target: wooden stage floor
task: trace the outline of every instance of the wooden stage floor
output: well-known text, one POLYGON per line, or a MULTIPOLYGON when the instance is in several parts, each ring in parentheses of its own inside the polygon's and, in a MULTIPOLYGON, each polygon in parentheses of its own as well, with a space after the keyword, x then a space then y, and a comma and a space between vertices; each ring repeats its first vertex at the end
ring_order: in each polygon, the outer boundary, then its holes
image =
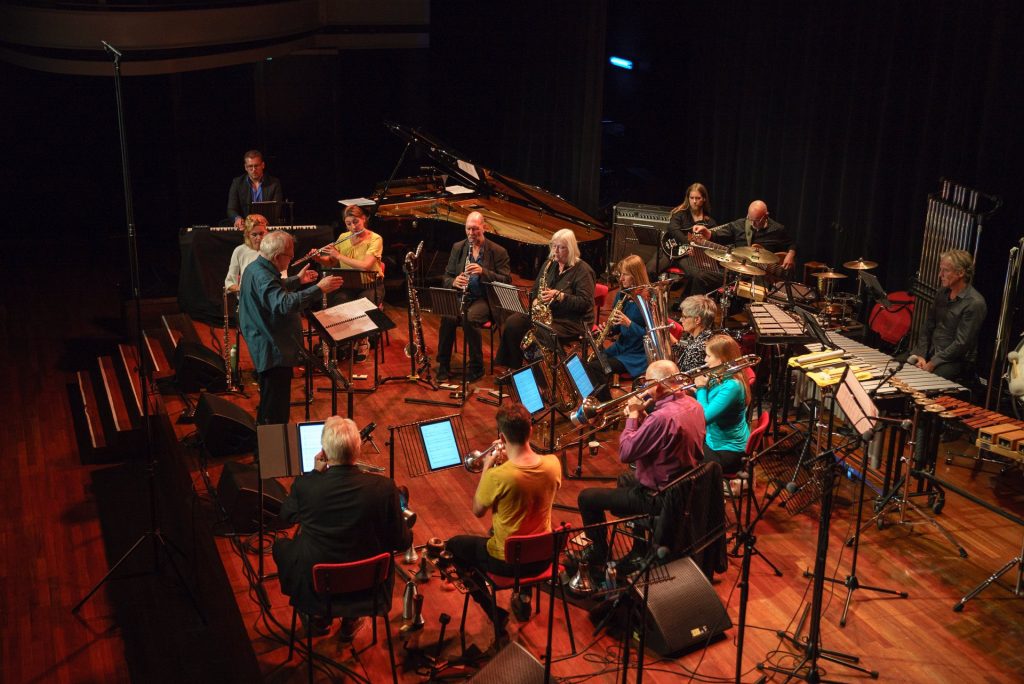
MULTIPOLYGON (((172 681, 305 681, 305 661, 298 655, 287 663, 286 627, 292 613, 273 578, 261 585, 271 608, 263 611, 239 553, 255 564, 254 539, 202 538, 220 529, 203 480, 197 451, 181 443, 193 426, 175 424, 185 406, 173 393, 161 397, 168 419, 157 433, 167 453, 188 476, 196 497, 164 494, 161 511, 176 518, 167 535, 185 549, 184 574, 210 623, 203 626, 165 567, 158 580, 135 590, 135 575, 111 580, 75 617, 69 611, 148 524, 145 472, 133 464, 83 465, 76 442, 67 395, 68 374, 84 352, 119 339, 110 318, 119 305, 110 291, 71 292, 44 284, 3 306, 4 463, 3 570, 3 682, 172 681), (70 322, 60 330, 30 324, 41 306, 56 299, 67 307, 70 322)), ((909 592, 906 600, 857 590, 845 629, 837 624, 847 592, 842 582, 850 571, 851 550, 842 544, 852 530, 857 490, 844 479, 830 532, 827 573, 841 582, 826 587, 822 627, 823 647, 856 655, 887 682, 1013 682, 1024 669, 1024 600, 1011 594, 1015 571, 968 603, 962 614, 950 610, 960 597, 1021 551, 1022 529, 951 492, 939 518, 970 553, 964 560, 931 525, 871 527, 863 534, 857 570, 859 582, 909 592)), ((797 658, 775 632, 793 628, 811 594, 803 572, 814 564, 817 506, 795 517, 774 506, 757 527, 757 547, 784 572, 779 578, 758 558, 752 562, 742 681, 756 681, 759 661, 791 666, 797 658)), ((396 460, 396 481, 411 488, 410 507, 418 513, 415 541, 464 533, 485 534, 489 522, 472 517, 470 503, 477 477, 460 468, 411 478, 401 457, 396 460)), ((385 455, 364 449, 363 460, 386 466, 386 426, 460 411, 472 448, 483 448, 494 433, 494 408, 473 398, 461 409, 405 403, 404 398, 436 395, 413 383, 393 382, 355 400, 356 423, 377 422, 374 436, 385 455)), ((573 607, 572 620, 581 652, 572 658, 560 610, 555 615, 553 674, 561 681, 615 682, 620 652, 617 640, 605 636, 594 642, 586 612, 573 607)), ((708 647, 668 661, 648 652, 643 675, 651 682, 731 681, 735 665, 737 628, 708 647)), ((940 457, 938 475, 1015 514, 1024 515, 1024 484, 1020 473, 946 466, 940 457)), ((452 616, 444 656, 458 655, 456 632, 462 604, 461 594, 443 591, 437 578, 423 585, 425 627, 408 646, 434 651, 441 614, 452 616)), ((368 649, 369 628, 356 635, 357 658, 331 636, 317 641, 314 649, 379 682, 389 677, 384 641, 368 649)), ((404 311, 391 309, 396 324, 381 375, 406 375, 404 311)), ((537 656, 544 651, 547 605, 539 618, 510 625, 511 637, 537 656)), ((610 431, 596 456, 585 458, 584 475, 616 475, 616 435, 610 431)), ((734 623, 738 622, 738 560, 713 585, 734 623)), ((489 624, 471 603, 467 630, 470 642, 485 650, 491 643, 489 624)), ((585 485, 606 486, 566 478, 557 500, 571 506, 585 485)), ((823 661, 826 679, 846 681, 868 678, 823 661)), ((317 392, 310 414, 316 420, 330 414, 330 395, 317 392)), ((257 393, 250 383, 247 397, 229 397, 252 414, 257 393)), ((201 340, 212 345, 220 331, 196 324, 201 340)), ((424 321, 428 343, 435 341, 437 322, 428 314, 424 321)), ((580 524, 578 514, 555 510, 554 520, 580 524)), ((207 469, 214 484, 226 459, 214 459, 207 469)), ((392 615, 397 634, 401 608, 400 582, 392 615)), ((422 675, 413 669, 402 672, 401 681, 422 681, 422 675)), ((495 386, 490 375, 477 384, 478 390, 495 386)), ((943 449, 972 449, 959 442, 942 445, 943 449)), ((268 548, 266 572, 274 570, 268 548)))

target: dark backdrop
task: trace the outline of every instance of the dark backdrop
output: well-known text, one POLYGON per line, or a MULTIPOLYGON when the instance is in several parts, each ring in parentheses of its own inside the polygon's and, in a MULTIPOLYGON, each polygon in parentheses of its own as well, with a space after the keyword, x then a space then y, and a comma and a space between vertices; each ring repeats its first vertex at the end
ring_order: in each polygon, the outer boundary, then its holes
MULTIPOLYGON (((172 295, 176 284, 178 227, 190 223, 214 223, 222 217, 229 179, 241 173, 241 152, 253 146, 266 151, 269 173, 279 176, 301 222, 337 221, 337 198, 365 195, 390 174, 403 146, 380 125, 386 119, 422 126, 480 163, 558 192, 593 212, 605 212, 618 200, 675 204, 693 179, 709 184, 716 218, 740 217, 751 199, 760 198, 797 234, 801 257, 836 264, 861 256, 881 262, 879 274, 890 289, 900 289, 918 264, 926 197, 944 176, 1002 196, 1007 205, 990 223, 982 241, 979 285, 996 314, 1009 245, 1021 235, 1016 219, 1022 181, 1019 84, 1024 58, 1015 30, 1022 22, 1015 2, 881 3, 609 2, 433 3, 429 49, 297 56, 215 70, 124 81, 145 294, 172 295), (606 67, 611 52, 635 59, 637 68, 629 72, 606 67)), ((5 88, 5 213, 15 228, 15 254, 25 254, 44 236, 61 238, 45 251, 50 264, 100 254, 104 277, 121 278, 126 272, 119 158, 111 79, 62 76, 28 71, 0 65, 5 88)))

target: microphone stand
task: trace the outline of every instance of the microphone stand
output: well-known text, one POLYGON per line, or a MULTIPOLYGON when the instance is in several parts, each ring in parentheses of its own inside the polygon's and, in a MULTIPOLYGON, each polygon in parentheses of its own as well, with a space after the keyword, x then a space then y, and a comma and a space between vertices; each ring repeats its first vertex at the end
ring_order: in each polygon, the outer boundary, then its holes
POLYGON ((158 523, 156 475, 156 458, 153 441, 153 430, 150 412, 151 369, 148 360, 149 350, 145 347, 141 307, 141 280, 131 181, 123 100, 120 63, 123 53, 105 41, 101 41, 104 49, 113 59, 115 93, 120 146, 130 271, 130 282, 135 312, 135 338, 140 389, 141 421, 143 425, 145 466, 148 487, 150 520, 149 527, 115 563, 81 600, 72 607, 71 612, 76 615, 80 609, 147 540, 152 540, 154 574, 160 571, 162 551, 164 553, 177 579, 204 626, 208 624, 201 607, 181 572, 171 552, 176 552, 184 558, 184 553, 170 540, 165 536, 158 523))

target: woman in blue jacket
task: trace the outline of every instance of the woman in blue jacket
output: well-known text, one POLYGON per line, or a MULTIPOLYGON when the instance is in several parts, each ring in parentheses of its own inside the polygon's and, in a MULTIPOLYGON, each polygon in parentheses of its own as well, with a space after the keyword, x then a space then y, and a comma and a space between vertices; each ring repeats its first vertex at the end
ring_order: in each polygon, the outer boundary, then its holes
MULTIPOLYGON (((624 294, 623 290, 634 287, 649 285, 645 264, 638 255, 629 255, 619 262, 616 269, 619 274, 620 289, 615 298, 613 308, 614 313, 610 315, 606 324, 610 329, 609 333, 618 335, 616 342, 602 350, 613 373, 626 373, 635 378, 646 372, 648 361, 644 345, 644 340, 647 330, 643 316, 633 297, 644 296, 643 290, 634 290, 631 296, 624 294)), ((596 396, 604 402, 610 399, 609 378, 604 374, 600 361, 595 358, 588 363, 588 371, 595 384, 605 386, 596 396)))
MULTIPOLYGON (((697 377, 694 381, 697 387, 695 397, 703 408, 707 427, 704 450, 705 460, 720 462, 724 473, 731 473, 739 470, 750 432, 746 416, 751 394, 747 376, 743 371, 728 377, 710 381, 706 375, 697 377)), ((741 354, 740 347, 734 339, 726 335, 719 334, 709 338, 706 348, 705 361, 711 368, 737 359, 741 354)))

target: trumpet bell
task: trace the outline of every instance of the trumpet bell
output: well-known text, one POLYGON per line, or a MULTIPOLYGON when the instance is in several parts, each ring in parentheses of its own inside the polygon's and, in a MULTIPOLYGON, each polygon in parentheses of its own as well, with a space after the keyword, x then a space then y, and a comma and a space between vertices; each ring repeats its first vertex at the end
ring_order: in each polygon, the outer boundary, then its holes
POLYGON ((468 454, 464 460, 464 465, 467 471, 474 473, 478 473, 482 472, 485 453, 479 450, 474 450, 468 454))

